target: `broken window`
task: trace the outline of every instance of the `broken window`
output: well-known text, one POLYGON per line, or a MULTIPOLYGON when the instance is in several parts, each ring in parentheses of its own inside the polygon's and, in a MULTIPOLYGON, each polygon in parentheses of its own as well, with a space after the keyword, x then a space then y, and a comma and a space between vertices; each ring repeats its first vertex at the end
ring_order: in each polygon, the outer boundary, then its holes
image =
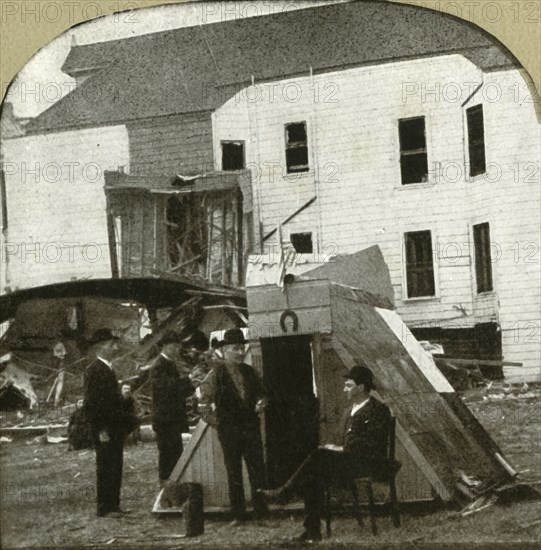
POLYGON ((296 252, 302 254, 308 254, 313 253, 312 233, 309 232, 305 233, 290 233, 290 240, 296 252))
POLYGON ((410 298, 435 295, 435 288, 433 258, 431 234, 430 230, 405 233, 406 278, 407 280, 407 297, 410 298))
POLYGON ((403 185, 408 184, 428 182, 428 165, 425 130, 425 117, 416 117, 418 118, 403 119, 399 120, 400 159, 401 167, 401 177, 403 185))
POLYGON ((225 141, 221 141, 222 153, 222 170, 226 171, 231 170, 240 170, 245 168, 245 164, 244 141, 239 141, 231 142, 225 141))
POLYGON ((286 161, 287 173, 294 173, 305 172, 309 170, 308 152, 307 135, 306 122, 299 122, 295 123, 290 123, 285 125, 286 157, 286 161))
POLYGON ((473 226, 473 232, 475 255, 475 267, 476 275, 477 293, 487 292, 493 290, 492 271, 490 244, 490 232, 489 223, 482 223, 473 226))
POLYGON ((469 158, 470 167, 469 172, 471 177, 485 173, 486 169, 484 130, 483 107, 481 104, 467 109, 467 124, 468 136, 469 158))

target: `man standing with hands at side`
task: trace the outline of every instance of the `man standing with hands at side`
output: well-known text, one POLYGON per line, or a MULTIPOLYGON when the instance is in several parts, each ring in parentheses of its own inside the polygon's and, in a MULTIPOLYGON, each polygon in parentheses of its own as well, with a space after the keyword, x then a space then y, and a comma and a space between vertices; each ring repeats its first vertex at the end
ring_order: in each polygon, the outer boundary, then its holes
POLYGON ((266 403, 265 395, 261 380, 255 370, 244 362, 246 341, 240 328, 225 331, 223 341, 219 344, 224 359, 214 367, 201 384, 202 404, 207 413, 203 417, 216 428, 223 452, 229 487, 229 497, 233 519, 232 526, 242 523, 246 518, 246 506, 244 492, 242 470, 242 458, 245 460, 249 476, 254 511, 260 519, 268 514, 267 502, 262 493, 258 491, 264 484, 264 466, 259 416, 266 403))
POLYGON ((151 369, 150 373, 152 400, 152 426, 155 431, 159 456, 158 463, 160 487, 164 487, 183 451, 182 433, 189 432, 186 410, 186 399, 193 393, 194 389, 187 374, 181 376, 178 371, 177 363, 182 364, 181 356, 182 346, 178 337, 174 334, 169 334, 161 342, 162 350, 151 369))
POLYGON ((118 354, 119 348, 117 340, 113 335, 110 329, 102 328, 95 332, 91 341, 96 358, 88 367, 85 373, 84 388, 84 404, 85 414, 90 426, 96 455, 97 487, 97 516, 102 517, 118 517, 127 512, 120 509, 120 495, 122 476, 124 437, 125 433, 125 418, 122 398, 117 378, 112 366, 112 360, 118 354))

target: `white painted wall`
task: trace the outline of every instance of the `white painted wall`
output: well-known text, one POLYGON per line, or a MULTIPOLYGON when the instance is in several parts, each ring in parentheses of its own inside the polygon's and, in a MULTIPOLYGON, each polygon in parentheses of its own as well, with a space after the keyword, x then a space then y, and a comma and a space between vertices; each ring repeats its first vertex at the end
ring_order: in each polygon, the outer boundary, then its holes
POLYGON ((539 201, 540 127, 520 73, 514 70, 485 73, 459 54, 345 70, 253 86, 239 93, 214 114, 215 145, 222 139, 243 139, 247 141, 247 165, 254 175, 254 202, 258 204, 264 235, 316 194, 319 200, 284 227, 284 233, 313 231, 320 258, 335 252, 352 252, 378 243, 389 266, 399 313, 410 327, 422 326, 469 327, 480 322, 501 321, 505 359, 524 362, 523 374, 529 379, 539 378, 541 361, 539 346, 540 307, 539 270, 540 214, 539 201), (402 251, 404 232, 431 229, 435 259, 436 297, 409 300, 405 295, 405 268, 402 251), (427 183, 401 186, 397 119, 425 115, 430 179, 427 183), (521 242, 523 256, 530 253, 531 263, 515 262, 512 251, 493 262, 494 292, 476 295, 471 228, 472 224, 489 221, 492 240, 504 248, 521 242), (482 102, 484 107, 488 173, 471 180, 468 173, 465 108, 482 102), (311 171, 293 176, 285 175, 284 123, 307 121, 311 171), (513 182, 515 162, 522 177, 520 183, 513 182))
POLYGON ((2 251, 2 268, 5 272, 4 285, 0 292, 5 293, 7 285, 12 290, 65 281, 75 278, 111 277, 111 271, 105 208, 104 171, 129 163, 128 140, 125 127, 116 126, 25 137, 2 142, 8 211, 8 226, 5 246, 2 251))

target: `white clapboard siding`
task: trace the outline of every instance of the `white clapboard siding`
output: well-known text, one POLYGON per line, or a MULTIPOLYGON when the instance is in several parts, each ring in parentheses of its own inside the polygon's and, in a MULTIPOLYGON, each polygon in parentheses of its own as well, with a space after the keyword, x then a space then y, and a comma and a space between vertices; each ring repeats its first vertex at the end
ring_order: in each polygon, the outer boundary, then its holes
POLYGON ((523 362, 528 378, 541 364, 540 351, 507 336, 505 327, 514 322, 539 323, 539 251, 539 210, 539 126, 521 74, 516 70, 485 73, 459 54, 368 67, 351 68, 264 84, 256 83, 251 89, 263 91, 258 94, 239 93, 214 114, 215 148, 221 139, 243 139, 247 141, 247 164, 254 176, 254 203, 258 205, 264 235, 314 196, 319 199, 284 227, 284 235, 298 231, 312 231, 321 259, 334 252, 347 253, 378 243, 388 264, 399 313, 411 327, 440 326, 447 328, 468 328, 480 323, 495 321, 501 322, 504 359, 523 362), (405 270, 402 248, 404 231, 432 230, 437 296, 429 299, 409 300, 404 296, 405 270), (400 180, 398 118, 425 116, 430 181, 425 184, 402 186, 400 180), (477 296, 471 225, 489 221, 492 241, 504 252, 493 263, 494 292, 477 296), (488 173, 472 180, 468 173, 467 137, 465 108, 483 103, 488 173), (310 171, 288 177, 285 167, 284 124, 301 121, 307 122, 310 171), (513 243, 534 244, 521 255, 530 254, 531 265, 514 261, 513 243), (517 304, 516 288, 527 294, 526 304, 517 304))
POLYGON ((127 134, 124 127, 117 126, 22 137, 2 142, 8 211, 8 224, 5 253, 7 257, 4 284, 12 290, 87 277, 111 277, 111 272, 106 217, 106 206, 104 189, 104 171, 117 169, 119 165, 127 165, 129 161, 127 134))

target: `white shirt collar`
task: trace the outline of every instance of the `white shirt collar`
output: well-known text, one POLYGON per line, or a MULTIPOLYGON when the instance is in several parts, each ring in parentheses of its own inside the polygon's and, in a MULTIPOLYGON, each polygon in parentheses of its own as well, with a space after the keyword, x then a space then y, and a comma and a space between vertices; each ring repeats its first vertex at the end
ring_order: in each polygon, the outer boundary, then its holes
POLYGON ((159 354, 167 360, 171 362, 174 362, 171 358, 162 351, 162 352, 159 354))
POLYGON ((367 399, 360 403, 353 406, 351 412, 351 416, 354 416, 358 410, 359 410, 364 406, 365 406, 368 401, 369 401, 370 397, 367 398, 367 399))
POLYGON ((108 360, 107 360, 102 357, 98 355, 97 354, 98 359, 104 363, 110 368, 112 369, 112 362, 108 360))

